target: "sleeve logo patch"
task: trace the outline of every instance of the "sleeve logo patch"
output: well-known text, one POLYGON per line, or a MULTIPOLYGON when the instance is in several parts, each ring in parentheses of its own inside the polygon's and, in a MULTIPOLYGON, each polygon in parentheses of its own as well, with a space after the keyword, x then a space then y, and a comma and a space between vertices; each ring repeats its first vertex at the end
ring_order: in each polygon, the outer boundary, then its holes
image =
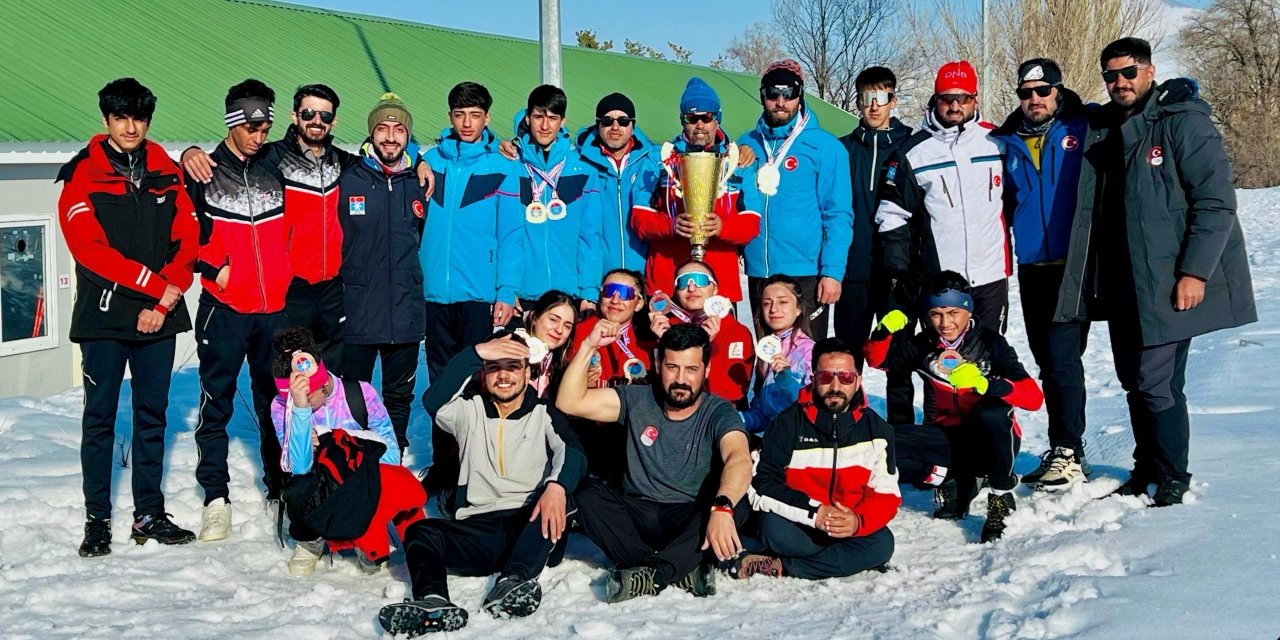
POLYGON ((1066 151, 1073 151, 1079 147, 1079 141, 1077 137, 1073 135, 1066 135, 1061 142, 1062 148, 1066 151))
POLYGON ((414 213, 416 217, 420 219, 424 218, 424 207, 422 201, 414 200, 412 204, 412 208, 414 213))
POLYGON ((798 166, 798 161, 797 157, 793 156, 788 156, 783 163, 784 168, 788 171, 794 171, 798 166))

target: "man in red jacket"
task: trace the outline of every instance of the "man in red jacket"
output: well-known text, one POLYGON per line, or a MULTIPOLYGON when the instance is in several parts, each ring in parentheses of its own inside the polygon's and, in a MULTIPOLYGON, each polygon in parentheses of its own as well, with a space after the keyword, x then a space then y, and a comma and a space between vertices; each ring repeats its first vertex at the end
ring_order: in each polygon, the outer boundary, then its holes
MULTIPOLYGON (((719 127, 721 113, 720 100, 712 88, 699 78, 692 78, 681 100, 682 133, 670 144, 671 154, 663 160, 664 169, 648 206, 637 204, 632 209, 631 226, 642 239, 649 242, 646 276, 651 292, 655 293, 671 286, 677 267, 690 259, 690 237, 695 230, 691 218, 685 210, 683 198, 677 191, 680 174, 680 155, 687 152, 704 151, 728 154, 734 145, 719 127)), ((723 277, 719 293, 736 303, 742 300, 738 254, 740 248, 760 233, 760 213, 744 209, 741 191, 746 168, 738 167, 715 199, 714 212, 702 225, 708 239, 704 261, 723 277)), ((748 176, 749 184, 754 183, 754 176, 748 176)))
POLYGON ((813 352, 813 385, 802 390, 798 401, 782 413, 767 429, 750 496, 754 510, 760 511, 760 537, 772 554, 746 554, 735 561, 733 575, 742 579, 756 574, 817 579, 846 576, 885 565, 892 556, 895 541, 887 525, 895 516, 902 501, 895 462, 893 427, 867 408, 852 347, 836 337, 817 342, 813 352))
POLYGON ((655 300, 651 314, 651 329, 659 339, 672 325, 692 323, 702 327, 711 338, 711 360, 708 366, 708 390, 744 410, 747 405, 747 393, 754 363, 754 347, 751 332, 730 313, 732 306, 724 296, 718 295, 719 285, 710 265, 692 260, 679 268, 674 281, 675 300, 655 300))
POLYGON ((98 94, 106 135, 98 135, 58 173, 64 185, 58 208, 61 228, 76 265, 77 281, 69 338, 81 346, 85 398, 82 427, 81 459, 87 523, 79 554, 85 558, 110 554, 111 481, 117 408, 126 362, 132 374, 134 540, 141 544, 153 538, 162 544, 182 544, 194 540, 194 534, 173 524, 166 513, 161 485, 165 447, 166 413, 177 334, 191 330, 190 316, 181 294, 192 284, 192 266, 196 257, 199 229, 178 168, 160 146, 146 139, 156 102, 155 94, 131 77, 109 82, 98 94))

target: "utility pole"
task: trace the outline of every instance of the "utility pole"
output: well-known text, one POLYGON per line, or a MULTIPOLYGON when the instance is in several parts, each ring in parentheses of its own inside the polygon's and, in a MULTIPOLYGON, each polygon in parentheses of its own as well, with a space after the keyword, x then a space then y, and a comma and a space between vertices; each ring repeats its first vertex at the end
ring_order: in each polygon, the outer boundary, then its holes
POLYGON ((989 37, 989 0, 982 0, 981 17, 981 54, 980 69, 979 102, 980 112, 985 110, 988 106, 986 98, 989 94, 987 87, 990 81, 989 68, 989 47, 988 43, 989 37))
POLYGON ((540 0, 540 33, 541 55, 541 83, 562 87, 561 45, 560 30, 561 26, 559 0, 540 0))

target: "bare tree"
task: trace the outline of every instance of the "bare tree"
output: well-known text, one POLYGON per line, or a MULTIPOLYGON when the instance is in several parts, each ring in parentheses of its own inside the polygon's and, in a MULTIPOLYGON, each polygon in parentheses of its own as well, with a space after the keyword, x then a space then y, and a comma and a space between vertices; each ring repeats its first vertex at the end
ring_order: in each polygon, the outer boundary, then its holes
POLYGON ((773 25, 765 22, 757 22, 750 25, 741 33, 733 38, 724 52, 711 65, 715 66, 718 61, 721 68, 730 68, 757 75, 762 75, 771 62, 787 57, 773 25))
POLYGON ((613 48, 613 40, 607 40, 602 42, 598 40, 598 36, 594 30, 584 29, 575 32, 578 47, 580 47, 607 51, 613 48))
POLYGON ((691 63, 693 54, 691 50, 687 49, 676 43, 668 41, 667 45, 672 52, 672 59, 678 62, 687 63, 691 63))
POLYGON ((624 39, 624 54, 640 57, 644 57, 654 59, 666 59, 666 55, 639 41, 634 41, 630 39, 624 39))
POLYGON ((814 91, 819 97, 846 110, 852 110, 856 92, 853 82, 858 72, 870 64, 883 62, 889 58, 893 44, 891 20, 900 6, 899 0, 773 0, 772 13, 785 49, 793 54, 805 69, 814 91))
POLYGON ((1273 125, 1280 114, 1280 97, 1275 94, 1280 85, 1280 0, 1216 0, 1209 7, 1195 14, 1179 32, 1180 58, 1191 76, 1198 79, 1205 96, 1212 104, 1215 117, 1220 123, 1224 140, 1239 186, 1250 188, 1280 185, 1280 134, 1273 125))

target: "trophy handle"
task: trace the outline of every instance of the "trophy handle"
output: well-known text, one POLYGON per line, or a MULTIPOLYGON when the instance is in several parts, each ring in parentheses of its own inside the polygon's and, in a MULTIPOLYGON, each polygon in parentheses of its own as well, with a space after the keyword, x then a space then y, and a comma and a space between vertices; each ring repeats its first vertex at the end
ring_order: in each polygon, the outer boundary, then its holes
POLYGON ((674 155, 674 145, 669 140, 662 144, 660 151, 660 162, 670 181, 675 191, 677 197, 683 198, 683 188, 674 171, 671 160, 674 155))
POLYGON ((720 180, 718 187, 718 195, 727 192, 727 183, 737 168, 739 160, 739 148, 734 142, 728 142, 726 153, 722 161, 720 180))

